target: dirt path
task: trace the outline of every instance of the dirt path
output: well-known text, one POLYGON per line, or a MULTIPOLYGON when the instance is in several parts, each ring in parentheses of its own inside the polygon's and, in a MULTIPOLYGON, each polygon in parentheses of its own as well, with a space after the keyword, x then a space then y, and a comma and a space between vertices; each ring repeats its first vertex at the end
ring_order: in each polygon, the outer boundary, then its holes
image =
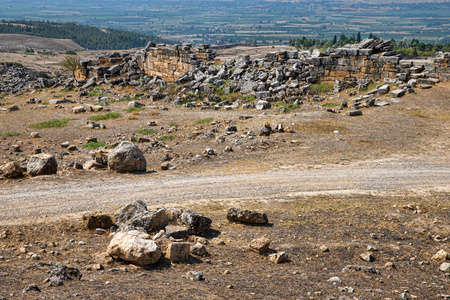
POLYGON ((0 209, 1 213, 0 224, 17 224, 27 220, 46 220, 94 210, 108 210, 135 200, 143 200, 150 206, 171 205, 185 205, 193 201, 208 201, 213 200, 231 202, 258 200, 273 200, 303 195, 338 194, 407 194, 438 191, 450 194, 450 166, 448 157, 410 157, 408 158, 394 158, 356 163, 344 166, 331 165, 308 168, 287 167, 260 173, 207 176, 175 176, 163 174, 148 174, 137 176, 124 175, 106 179, 99 176, 93 180, 85 181, 81 180, 63 183, 59 182, 57 177, 38 177, 32 180, 8 186, 3 185, 0 191, 0 209))

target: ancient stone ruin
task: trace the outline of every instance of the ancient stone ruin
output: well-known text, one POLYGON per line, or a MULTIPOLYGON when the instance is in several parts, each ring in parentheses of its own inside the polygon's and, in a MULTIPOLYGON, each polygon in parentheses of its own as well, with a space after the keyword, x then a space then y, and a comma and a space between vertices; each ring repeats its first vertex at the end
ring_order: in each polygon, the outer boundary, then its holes
POLYGON ((395 81, 406 82, 410 79, 415 79, 420 83, 433 84, 439 81, 448 81, 450 77, 450 69, 449 65, 450 53, 441 53, 432 60, 417 62, 402 59, 393 48, 391 41, 379 39, 366 39, 359 43, 325 51, 314 51, 310 56, 298 51, 281 51, 268 53, 262 58, 251 60, 249 55, 242 55, 236 60, 222 62, 214 59, 216 55, 207 45, 193 46, 189 44, 167 46, 162 44, 156 45, 150 42, 147 47, 135 53, 114 53, 106 57, 100 57, 92 61, 81 61, 82 68, 77 72, 77 79, 82 80, 92 79, 105 80, 112 84, 125 84, 137 86, 148 84, 173 82, 192 85, 193 89, 202 88, 202 83, 221 86, 224 80, 236 81, 238 89, 241 93, 275 91, 288 88, 295 89, 304 84, 342 81, 356 87, 358 80, 370 80, 377 81, 388 79, 395 81))
POLYGON ((127 74, 127 78, 131 81, 139 80, 141 75, 150 75, 159 77, 170 82, 175 80, 187 72, 191 70, 191 67, 198 66, 204 61, 211 61, 215 55, 209 47, 209 45, 202 45, 194 47, 190 44, 177 45, 170 47, 163 44, 156 45, 150 41, 145 48, 135 53, 131 53, 125 52, 121 53, 115 52, 107 57, 99 57, 93 61, 81 61, 82 68, 77 72, 76 76, 79 80, 83 80, 94 77, 109 79, 127 74))

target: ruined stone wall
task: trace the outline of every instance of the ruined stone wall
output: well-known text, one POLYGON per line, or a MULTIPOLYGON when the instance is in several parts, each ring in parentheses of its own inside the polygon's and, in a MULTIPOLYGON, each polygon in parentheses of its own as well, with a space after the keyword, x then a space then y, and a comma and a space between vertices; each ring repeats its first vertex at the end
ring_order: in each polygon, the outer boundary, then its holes
POLYGON ((151 75, 154 77, 158 76, 164 80, 170 82, 174 81, 185 73, 200 65, 202 61, 209 61, 214 59, 215 55, 209 48, 209 45, 202 45, 194 47, 190 44, 167 46, 163 44, 156 45, 150 41, 144 49, 134 53, 123 52, 121 53, 115 52, 106 57, 99 57, 94 60, 80 61, 81 68, 75 72, 77 80, 87 80, 91 78, 104 79, 114 79, 120 77, 131 80, 136 80, 142 75, 151 75))
POLYGON ((143 65, 143 68, 146 74, 160 77, 167 81, 172 82, 187 72, 192 71, 192 67, 200 65, 201 61, 208 61, 214 59, 214 53, 209 49, 209 45, 203 45, 193 48, 191 44, 184 44, 182 45, 176 45, 173 47, 168 47, 164 45, 158 45, 151 47, 147 47, 145 51, 145 61, 143 65))
MULTIPOLYGON (((256 70, 261 69, 278 71, 285 80, 279 81, 281 85, 285 81, 294 80, 298 82, 315 83, 342 81, 350 82, 365 79, 380 81, 386 78, 399 80, 405 82, 410 79, 415 79, 426 82, 429 78, 450 81, 449 53, 442 54, 434 59, 421 62, 413 62, 409 60, 404 60, 394 51, 390 41, 367 39, 358 44, 325 51, 316 51, 311 55, 302 56, 298 51, 283 51, 267 53, 263 58, 251 60, 249 55, 245 55, 230 64, 226 61, 220 68, 225 68, 221 75, 221 80, 225 78, 223 74, 228 72, 232 69, 237 71, 227 79, 241 80, 241 75, 249 73, 250 69, 256 70)), ((189 44, 170 46, 150 42, 144 49, 133 53, 124 52, 120 53, 116 52, 106 57, 100 57, 94 60, 81 62, 81 69, 77 71, 76 76, 78 80, 85 80, 92 79, 101 80, 105 79, 114 84, 122 83, 136 86, 142 84, 143 77, 148 81, 154 78, 168 82, 186 83, 195 77, 200 80, 207 78, 198 72, 214 63, 215 54, 207 45, 193 46, 189 44)), ((247 76, 246 81, 256 80, 247 76)))

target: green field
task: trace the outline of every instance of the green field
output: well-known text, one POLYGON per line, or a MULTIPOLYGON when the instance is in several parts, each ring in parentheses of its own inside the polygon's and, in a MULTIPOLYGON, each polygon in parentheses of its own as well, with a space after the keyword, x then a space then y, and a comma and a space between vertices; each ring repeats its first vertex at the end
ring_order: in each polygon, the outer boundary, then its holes
POLYGON ((74 22, 78 24, 135 31, 140 33, 155 34, 165 39, 217 44, 241 42, 275 43, 286 42, 291 38, 305 37, 323 39, 330 39, 335 35, 343 34, 350 36, 360 32, 365 37, 372 33, 383 38, 393 38, 397 40, 409 40, 416 38, 422 41, 446 43, 450 41, 450 2, 430 3, 409 3, 410 1, 398 0, 394 3, 382 3, 375 1, 368 1, 364 3, 353 1, 342 2, 325 0, 292 2, 288 1, 259 1, 255 0, 237 1, 198 0, 170 1, 157 0, 153 1, 138 0, 134 1, 102 0, 93 2, 85 0, 65 2, 53 0, 42 1, 34 0, 3 0, 0 12, 0 19, 48 20, 58 22, 74 22))

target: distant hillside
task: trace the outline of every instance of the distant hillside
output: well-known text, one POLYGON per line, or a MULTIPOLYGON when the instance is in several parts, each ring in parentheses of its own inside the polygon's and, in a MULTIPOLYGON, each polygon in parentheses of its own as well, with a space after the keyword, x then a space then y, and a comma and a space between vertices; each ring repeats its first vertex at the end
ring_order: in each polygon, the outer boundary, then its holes
POLYGON ((41 37, 32 36, 21 34, 0 34, 0 49, 10 46, 15 46, 34 49, 35 50, 62 51, 75 50, 81 50, 84 48, 73 41, 69 39, 56 39, 41 37))
POLYGON ((61 39, 70 39, 85 49, 96 50, 127 49, 145 46, 149 40, 157 43, 168 42, 156 36, 120 30, 110 29, 103 29, 95 27, 83 25, 79 25, 72 23, 62 23, 34 21, 6 21, 4 20, 0 22, 0 34, 23 34, 42 37, 61 39))

